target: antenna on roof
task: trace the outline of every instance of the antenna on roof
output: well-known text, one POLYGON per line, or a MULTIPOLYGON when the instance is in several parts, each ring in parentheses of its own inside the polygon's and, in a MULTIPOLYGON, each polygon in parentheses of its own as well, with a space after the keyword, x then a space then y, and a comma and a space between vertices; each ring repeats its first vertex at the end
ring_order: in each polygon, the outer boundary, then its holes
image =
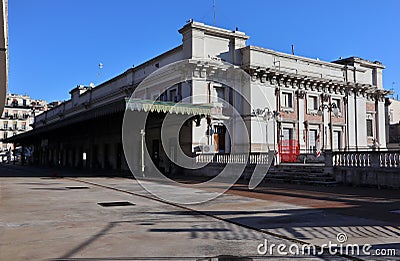
POLYGON ((214 26, 216 26, 216 0, 213 0, 213 6, 214 20, 214 26))
POLYGON ((292 44, 291 47, 292 51, 292 55, 294 55, 294 44, 292 44))

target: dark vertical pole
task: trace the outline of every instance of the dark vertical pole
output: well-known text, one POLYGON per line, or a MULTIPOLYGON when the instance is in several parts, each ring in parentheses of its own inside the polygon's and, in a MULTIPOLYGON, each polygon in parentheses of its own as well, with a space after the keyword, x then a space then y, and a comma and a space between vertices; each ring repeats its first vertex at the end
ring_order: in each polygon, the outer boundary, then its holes
POLYGON ((213 6, 214 20, 214 26, 216 26, 216 0, 213 1, 213 6))
POLYGON ((25 147, 26 146, 22 145, 21 150, 21 165, 23 166, 25 162, 25 147))

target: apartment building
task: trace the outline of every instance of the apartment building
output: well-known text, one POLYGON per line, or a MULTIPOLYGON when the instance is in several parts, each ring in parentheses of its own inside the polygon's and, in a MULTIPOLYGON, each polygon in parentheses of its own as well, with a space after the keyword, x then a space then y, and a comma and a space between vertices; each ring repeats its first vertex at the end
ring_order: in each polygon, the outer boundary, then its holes
POLYGON ((48 109, 47 102, 43 100, 33 99, 29 95, 9 94, 6 97, 5 107, 0 119, 0 160, 4 160, 4 158, 7 154, 10 155, 10 153, 14 148, 12 143, 3 143, 3 139, 7 139, 8 138, 28 131, 32 129, 32 125, 34 121, 35 116, 39 115, 48 109))

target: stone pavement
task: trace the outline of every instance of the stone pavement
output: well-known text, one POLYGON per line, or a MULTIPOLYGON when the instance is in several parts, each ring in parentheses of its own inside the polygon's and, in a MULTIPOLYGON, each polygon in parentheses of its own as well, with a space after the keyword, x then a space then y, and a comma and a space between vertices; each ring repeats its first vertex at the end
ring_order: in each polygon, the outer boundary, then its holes
MULTIPOLYGON (((398 250, 395 256, 385 257, 388 261, 399 259, 400 240, 399 213, 394 212, 400 208, 399 191, 344 187, 326 188, 267 184, 254 191, 247 191, 244 184, 238 184, 227 193, 209 202, 188 206, 207 215, 201 214, 139 196, 152 196, 139 186, 135 180, 122 178, 87 177, 50 179, 53 170, 14 166, 0 166, 0 260, 95 258, 138 260, 199 260, 220 255, 248 256, 256 260, 296 259, 317 260, 340 260, 345 258, 334 256, 290 256, 272 255, 258 255, 256 247, 266 239, 269 245, 282 243, 289 246, 297 240, 318 245, 336 241, 337 233, 345 233, 347 239, 346 244, 371 244, 375 248, 398 250), (134 206, 101 207, 98 202, 132 202, 134 206), (96 184, 124 190, 119 191, 97 186, 96 184), (374 211, 374 215, 364 215, 374 211), (122 192, 132 192, 138 195, 122 192)), ((185 197, 194 191, 151 182, 156 189, 169 191, 185 197)), ((58 176, 83 176, 81 172, 59 171, 58 176)), ((363 259, 380 260, 384 257, 361 255, 363 259)), ((195 193, 215 193, 215 188, 211 187, 195 193)))

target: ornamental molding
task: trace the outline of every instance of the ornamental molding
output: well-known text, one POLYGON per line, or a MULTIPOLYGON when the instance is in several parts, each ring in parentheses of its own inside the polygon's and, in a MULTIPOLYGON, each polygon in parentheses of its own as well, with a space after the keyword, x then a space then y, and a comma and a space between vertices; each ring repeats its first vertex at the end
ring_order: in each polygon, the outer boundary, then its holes
POLYGON ((306 94, 307 93, 303 90, 297 90, 297 92, 296 93, 298 98, 300 99, 304 99, 304 98, 306 94))
MULTIPOLYGON (((251 66, 243 69, 250 74, 253 81, 259 81, 262 83, 268 82, 272 85, 296 88, 300 89, 323 92, 342 95, 349 94, 353 94, 359 97, 368 97, 368 95, 377 93, 375 91, 382 91, 386 94, 388 91, 377 89, 377 86, 369 84, 365 84, 341 81, 332 79, 313 77, 313 76, 282 72, 274 68, 269 68, 253 67, 251 66)), ((381 100, 382 96, 379 96, 379 100, 381 100)), ((375 99, 378 98, 375 94, 375 99)))
POLYGON ((325 102, 329 102, 329 101, 331 97, 332 96, 326 93, 322 93, 321 96, 321 97, 324 103, 325 102))
POLYGON ((125 99, 126 105, 126 109, 133 111, 156 112, 181 114, 194 115, 211 115, 214 108, 215 110, 215 105, 211 104, 195 104, 177 103, 148 100, 129 98, 125 99))

